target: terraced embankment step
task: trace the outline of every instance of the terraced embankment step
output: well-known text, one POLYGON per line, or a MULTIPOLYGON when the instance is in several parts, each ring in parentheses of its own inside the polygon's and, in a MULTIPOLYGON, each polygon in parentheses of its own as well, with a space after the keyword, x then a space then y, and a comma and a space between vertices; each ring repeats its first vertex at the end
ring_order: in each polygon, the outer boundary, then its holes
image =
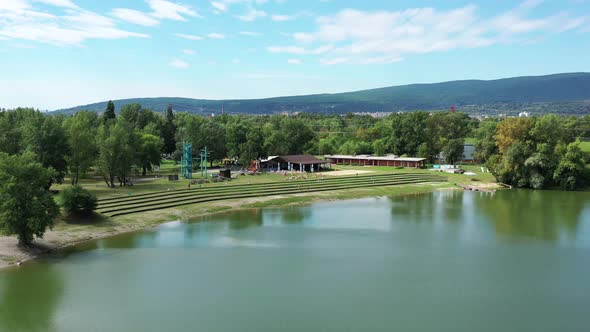
POLYGON ((235 199, 317 192, 386 186, 432 182, 443 182, 448 179, 442 176, 419 173, 396 173, 392 174, 382 174, 371 176, 356 176, 315 180, 307 180, 237 185, 223 185, 200 188, 150 193, 127 197, 103 199, 99 201, 98 212, 111 217, 176 207, 186 205, 208 202, 235 199))
POLYGON ((276 182, 247 185, 242 185, 220 186, 178 190, 174 191, 168 191, 115 198, 103 199, 99 201, 99 209, 121 206, 136 202, 160 202, 173 198, 177 199, 186 197, 204 195, 211 195, 223 193, 242 192, 249 192, 259 190, 264 190, 268 191, 276 189, 287 190, 291 190, 316 186, 334 184, 357 183, 365 183, 379 181, 386 179, 400 179, 404 180, 417 179, 432 178, 432 175, 414 174, 396 175, 387 176, 342 178, 335 181, 327 180, 311 180, 287 182, 276 182))

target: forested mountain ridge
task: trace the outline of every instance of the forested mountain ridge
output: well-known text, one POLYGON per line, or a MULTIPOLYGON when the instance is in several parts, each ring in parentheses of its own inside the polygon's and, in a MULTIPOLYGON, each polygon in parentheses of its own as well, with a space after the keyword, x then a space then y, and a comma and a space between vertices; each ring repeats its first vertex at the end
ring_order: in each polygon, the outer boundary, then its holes
MULTIPOLYGON (((168 97, 123 99, 114 101, 116 108, 120 109, 124 104, 139 103, 142 107, 162 112, 171 103, 176 111, 198 114, 219 113, 223 107, 226 113, 269 114, 285 112, 300 112, 338 114, 353 112, 390 112, 424 110, 447 110, 454 105, 459 110, 471 113, 512 113, 526 110, 541 113, 580 114, 590 112, 590 73, 566 73, 552 75, 519 77, 494 80, 467 80, 428 84, 415 84, 333 94, 324 94, 256 99, 232 100, 210 100, 168 97)), ((59 110, 55 113, 70 114, 82 110, 103 112, 108 101, 59 110)))

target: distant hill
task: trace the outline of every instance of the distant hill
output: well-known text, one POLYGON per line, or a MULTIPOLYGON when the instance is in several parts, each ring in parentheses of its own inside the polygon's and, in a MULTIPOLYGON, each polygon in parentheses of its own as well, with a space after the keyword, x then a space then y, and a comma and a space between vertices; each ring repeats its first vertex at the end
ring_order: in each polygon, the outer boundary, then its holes
MULTIPOLYGON (((164 111, 169 103, 176 111, 200 114, 219 113, 223 105, 225 113, 270 114, 284 112, 335 113, 362 112, 390 112, 424 110, 443 110, 455 105, 458 109, 472 113, 506 112, 511 113, 523 110, 571 114, 590 112, 590 73, 567 73, 542 76, 519 77, 495 80, 467 80, 428 84, 416 84, 389 87, 337 94, 322 94, 261 99, 231 100, 207 100, 165 97, 157 98, 139 98, 118 100, 114 101, 118 111, 123 104, 136 103, 159 112, 164 111)), ((107 100, 103 102, 54 111, 58 113, 69 114, 82 110, 101 112, 105 109, 107 100)))

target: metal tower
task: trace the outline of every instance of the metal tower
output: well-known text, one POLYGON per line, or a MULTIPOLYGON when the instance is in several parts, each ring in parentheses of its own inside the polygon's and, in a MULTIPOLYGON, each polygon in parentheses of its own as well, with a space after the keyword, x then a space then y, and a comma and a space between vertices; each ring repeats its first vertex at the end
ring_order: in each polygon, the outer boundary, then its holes
POLYGON ((184 142, 183 143, 183 151, 181 163, 181 172, 183 177, 187 179, 191 179, 192 177, 192 143, 184 142))

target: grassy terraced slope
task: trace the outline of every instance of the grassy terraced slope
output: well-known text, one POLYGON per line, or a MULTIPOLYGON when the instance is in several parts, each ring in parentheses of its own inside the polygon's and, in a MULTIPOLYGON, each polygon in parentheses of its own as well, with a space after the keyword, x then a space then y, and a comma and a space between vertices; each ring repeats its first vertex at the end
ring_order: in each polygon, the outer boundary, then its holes
POLYGON ((303 180, 284 183, 273 182, 248 185, 229 185, 225 187, 205 188, 199 188, 149 193, 122 198, 108 198, 99 200, 97 212, 110 217, 157 210, 199 203, 246 198, 305 193, 329 191, 348 189, 399 185, 432 182, 444 182, 448 180, 444 176, 419 173, 401 173, 397 174, 383 174, 330 178, 318 180, 303 180))

